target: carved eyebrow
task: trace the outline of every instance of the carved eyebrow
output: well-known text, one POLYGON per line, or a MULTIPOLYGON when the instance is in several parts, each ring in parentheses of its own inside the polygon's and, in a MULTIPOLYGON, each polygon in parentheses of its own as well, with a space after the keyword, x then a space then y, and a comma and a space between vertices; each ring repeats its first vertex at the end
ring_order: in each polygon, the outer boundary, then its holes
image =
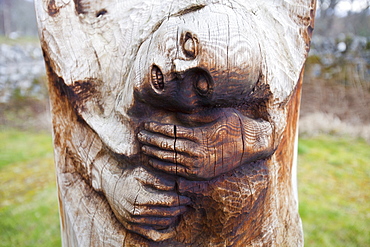
POLYGON ((205 7, 207 5, 203 4, 195 4, 197 5, 192 5, 184 9, 183 9, 176 13, 170 16, 179 16, 189 13, 197 11, 205 7))

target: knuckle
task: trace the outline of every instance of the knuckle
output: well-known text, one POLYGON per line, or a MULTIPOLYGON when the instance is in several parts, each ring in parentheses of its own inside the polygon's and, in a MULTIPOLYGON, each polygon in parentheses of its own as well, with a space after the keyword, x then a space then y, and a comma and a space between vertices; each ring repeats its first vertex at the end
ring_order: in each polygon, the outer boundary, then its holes
POLYGON ((172 134, 173 132, 174 127, 171 125, 167 125, 163 126, 163 128, 164 132, 168 134, 172 134))
POLYGON ((164 141, 161 142, 161 147, 165 149, 171 148, 170 147, 170 146, 168 142, 164 141))

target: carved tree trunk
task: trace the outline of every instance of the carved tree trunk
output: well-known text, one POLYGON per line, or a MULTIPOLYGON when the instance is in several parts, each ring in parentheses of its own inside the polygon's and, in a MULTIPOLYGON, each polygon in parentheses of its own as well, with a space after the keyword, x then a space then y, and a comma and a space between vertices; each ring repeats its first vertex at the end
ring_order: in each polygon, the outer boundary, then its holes
POLYGON ((48 74, 53 120, 53 127, 63 246, 303 246, 302 231, 297 204, 296 165, 297 127, 303 67, 308 50, 312 31, 315 7, 315 0, 246 1, 189 0, 185 1, 113 0, 36 0, 36 6, 40 37, 48 74))

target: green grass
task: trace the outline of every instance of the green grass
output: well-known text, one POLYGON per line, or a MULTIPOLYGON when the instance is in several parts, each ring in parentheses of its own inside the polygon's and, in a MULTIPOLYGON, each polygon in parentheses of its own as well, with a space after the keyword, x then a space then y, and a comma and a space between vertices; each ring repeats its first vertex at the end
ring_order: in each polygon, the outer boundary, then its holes
POLYGON ((50 135, 42 132, 38 133, 25 132, 11 129, 2 129, 0 132, 0 169, 6 166, 8 166, 22 162, 30 161, 34 161, 38 159, 52 158, 52 143, 50 135))
POLYGON ((306 246, 317 246, 334 247, 343 246, 348 247, 352 246, 361 247, 369 246, 370 242, 370 195, 369 191, 370 181, 370 145, 361 140, 341 139, 330 137, 319 137, 312 139, 301 139, 299 149, 299 164, 298 173, 300 204, 300 213, 302 218, 304 229, 306 246))
POLYGON ((0 240, 0 246, 12 247, 17 246, 61 246, 58 211, 52 150, 52 143, 50 134, 44 133, 36 133, 26 132, 8 129, 2 129, 0 132, 0 240))
MULTIPOLYGON (((299 181, 300 209, 305 235, 305 246, 336 247, 362 247, 369 246, 370 240, 369 230, 370 226, 370 193, 368 192, 370 183, 370 145, 361 140, 341 139, 324 136, 320 137, 300 140, 298 173, 299 181)), ((52 154, 51 139, 50 134, 25 132, 7 129, 2 129, 0 135, 0 246, 61 246, 53 159, 52 154)))
POLYGON ((42 190, 36 191, 32 199, 26 200, 22 203, 16 203, 0 209, 0 215, 1 219, 0 224, 1 237, 0 246, 6 246, 10 247, 17 246, 43 246, 47 247, 56 246, 61 246, 58 210, 58 207, 56 197, 56 191, 54 186, 50 186, 42 190))

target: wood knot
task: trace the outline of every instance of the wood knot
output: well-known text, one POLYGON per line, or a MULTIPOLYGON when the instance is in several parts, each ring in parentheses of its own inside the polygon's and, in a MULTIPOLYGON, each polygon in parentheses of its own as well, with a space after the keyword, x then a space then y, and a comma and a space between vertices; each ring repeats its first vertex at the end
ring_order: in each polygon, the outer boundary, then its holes
POLYGON ((151 81, 152 87, 156 90, 163 91, 164 87, 164 81, 163 74, 158 66, 154 65, 153 64, 151 71, 151 81))

